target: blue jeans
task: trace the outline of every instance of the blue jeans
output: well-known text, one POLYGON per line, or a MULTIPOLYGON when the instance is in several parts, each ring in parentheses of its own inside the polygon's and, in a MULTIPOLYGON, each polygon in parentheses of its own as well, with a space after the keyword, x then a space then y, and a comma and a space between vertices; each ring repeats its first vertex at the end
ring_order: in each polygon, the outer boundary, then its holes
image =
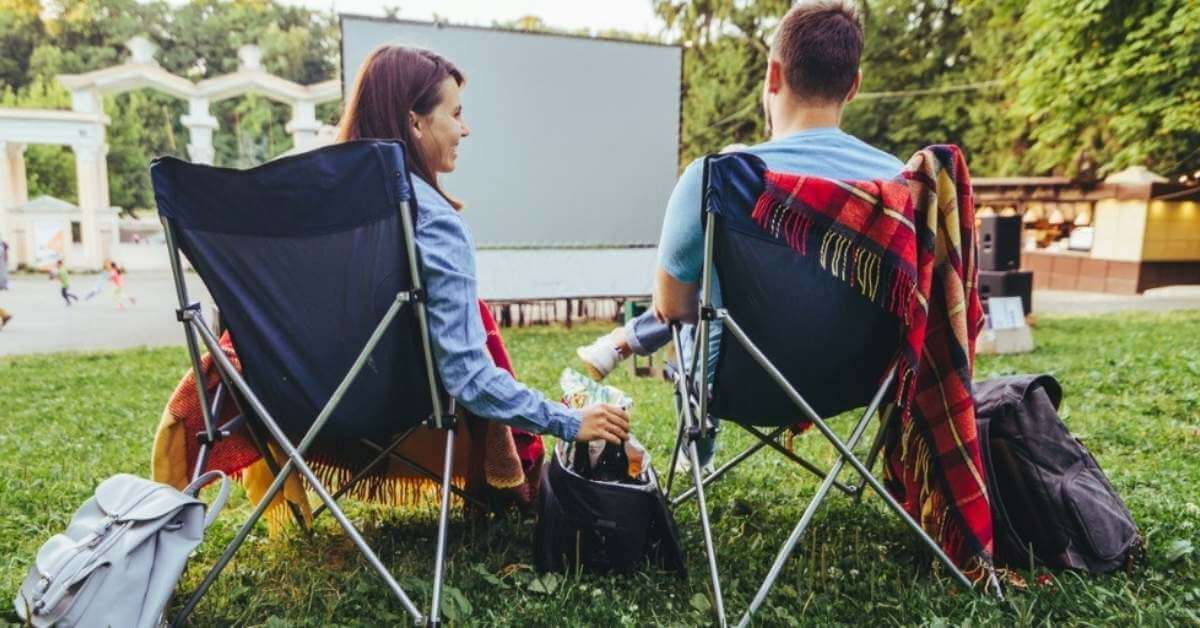
MULTIPOLYGON (((657 320, 652 309, 648 309, 644 313, 626 322, 624 327, 626 340, 632 352, 637 355, 648 356, 670 343, 672 339, 670 326, 657 320)), ((697 448, 701 466, 707 465, 713 458, 716 447, 715 436, 697 439, 697 448)), ((682 348, 685 359, 690 361, 694 345, 690 340, 694 333, 691 326, 685 326, 681 332, 682 348)), ((716 417, 709 417, 714 427, 720 423, 716 417)), ((710 368, 709 378, 711 383, 712 372, 710 368)))

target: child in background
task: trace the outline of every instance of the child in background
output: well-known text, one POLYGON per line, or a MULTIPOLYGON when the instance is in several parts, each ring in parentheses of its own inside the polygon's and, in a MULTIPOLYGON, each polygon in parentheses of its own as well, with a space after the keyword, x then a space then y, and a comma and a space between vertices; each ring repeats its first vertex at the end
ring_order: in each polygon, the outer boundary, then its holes
POLYGON ((115 262, 110 260, 105 263, 105 268, 107 272, 109 281, 114 285, 113 297, 118 309, 123 311, 125 302, 128 301, 129 305, 135 305, 136 301, 133 297, 124 295, 124 277, 125 271, 115 262))
POLYGON ((69 273, 65 267, 63 260, 58 260, 56 264, 56 270, 50 274, 50 280, 58 279, 61 287, 61 294, 66 306, 70 306, 73 301, 78 301, 78 297, 69 291, 70 281, 69 273))

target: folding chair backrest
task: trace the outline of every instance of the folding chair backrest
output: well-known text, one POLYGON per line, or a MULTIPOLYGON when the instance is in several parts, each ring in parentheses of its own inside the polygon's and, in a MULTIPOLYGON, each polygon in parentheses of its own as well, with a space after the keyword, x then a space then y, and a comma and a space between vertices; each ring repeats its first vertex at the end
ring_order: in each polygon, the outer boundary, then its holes
MULTIPOLYGON (((763 231, 750 217, 764 186, 765 164, 753 154, 733 153, 709 158, 705 183, 706 212, 715 214, 713 265, 720 282, 724 308, 820 416, 828 417, 869 403, 898 348, 900 327, 897 318, 868 301, 853 287, 822 269, 816 254, 803 256, 763 231)), ((748 424, 780 426, 800 419, 798 409, 727 329, 723 334, 710 407, 714 415, 748 424)))
MULTIPOLYGON (((404 160, 404 145, 398 142, 359 141, 339 144, 242 171, 161 158, 152 163, 151 174, 159 211, 174 240, 206 285, 233 339, 246 380, 267 409, 288 434, 303 434, 331 395, 400 291, 410 290, 413 278, 399 209, 407 200, 415 225, 416 207, 404 160)), ((431 414, 429 386, 415 317, 410 307, 403 308, 344 397, 323 434, 350 439, 393 434, 431 414)))

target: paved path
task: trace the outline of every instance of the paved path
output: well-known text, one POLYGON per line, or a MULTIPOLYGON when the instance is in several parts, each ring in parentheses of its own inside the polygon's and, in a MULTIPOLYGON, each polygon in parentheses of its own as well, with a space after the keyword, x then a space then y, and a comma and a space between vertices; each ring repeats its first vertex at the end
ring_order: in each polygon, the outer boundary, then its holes
MULTIPOLYGON (((183 345, 182 325, 174 319, 177 299, 169 272, 133 272, 126 276, 125 293, 136 298, 136 304, 119 311, 112 297, 111 285, 107 284, 95 298, 66 307, 59 295, 59 282, 48 280, 45 275, 10 274, 9 290, 0 292, 0 305, 13 315, 13 319, 0 333, 0 355, 70 351, 85 351, 146 346, 183 345)), ((189 272, 187 276, 189 296, 202 302, 206 317, 211 311, 210 300, 197 276, 189 272)), ((71 291, 82 298, 98 281, 100 274, 74 274, 71 279, 71 291)))
POLYGON ((1033 311, 1038 314, 1060 314, 1073 315, 1100 314, 1127 311, 1142 311, 1161 312, 1184 309, 1200 309, 1200 285, 1166 287, 1150 290, 1140 295, 1119 295, 1057 290, 1036 290, 1033 297, 1033 311))
MULTIPOLYGON (((175 319, 176 298, 170 274, 166 272, 133 272, 127 278, 126 292, 137 298, 137 304, 122 311, 116 309, 108 288, 93 299, 65 308, 59 295, 58 284, 42 275, 17 274, 11 278, 9 291, 0 291, 0 306, 10 311, 15 317, 0 334, 0 355, 70 351, 81 351, 184 344, 181 326, 175 319)), ((1034 296, 1034 311, 1039 314, 1090 314, 1134 310, 1163 311, 1178 309, 1200 309, 1200 286, 1182 286, 1149 291, 1143 296, 1122 296, 1062 291, 1037 291, 1034 296)), ((190 297, 202 300, 206 316, 211 312, 211 302, 196 275, 187 274, 190 297)), ((82 296, 92 287, 100 275, 73 275, 72 290, 82 296)))

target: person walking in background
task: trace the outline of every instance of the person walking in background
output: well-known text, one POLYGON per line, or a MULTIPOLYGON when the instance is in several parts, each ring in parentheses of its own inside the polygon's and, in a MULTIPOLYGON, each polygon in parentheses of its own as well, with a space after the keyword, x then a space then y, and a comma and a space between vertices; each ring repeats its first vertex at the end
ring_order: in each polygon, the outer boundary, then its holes
POLYGON ((114 285, 113 297, 118 309, 123 311, 126 300, 131 306, 136 304, 136 299, 131 296, 125 296, 124 292, 125 272, 115 261, 110 260, 105 263, 105 268, 109 281, 114 285))
POLYGON ((105 262, 103 269, 99 274, 93 285, 85 294, 83 298, 85 301, 90 300, 99 294, 103 289, 105 284, 109 282, 108 267, 108 262, 105 262))
POLYGON ((78 297, 69 291, 70 281, 70 277, 62 259, 56 262, 56 270, 50 274, 50 280, 57 278, 61 288, 61 294, 66 306, 70 306, 74 301, 78 301, 78 297))
POLYGON ((9 246, 6 241, 0 239, 0 290, 8 290, 8 254, 9 246))

